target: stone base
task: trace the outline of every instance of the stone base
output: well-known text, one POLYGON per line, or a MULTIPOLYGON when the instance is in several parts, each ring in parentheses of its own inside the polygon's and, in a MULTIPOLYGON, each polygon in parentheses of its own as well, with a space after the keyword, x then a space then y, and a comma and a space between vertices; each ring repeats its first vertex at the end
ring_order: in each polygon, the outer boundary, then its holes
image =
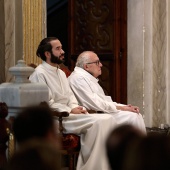
POLYGON ((4 83, 0 85, 0 100, 1 102, 5 102, 9 108, 20 108, 25 107, 31 105, 35 105, 45 101, 48 103, 48 89, 46 85, 45 84, 35 83, 23 83, 19 84, 15 83, 4 83))

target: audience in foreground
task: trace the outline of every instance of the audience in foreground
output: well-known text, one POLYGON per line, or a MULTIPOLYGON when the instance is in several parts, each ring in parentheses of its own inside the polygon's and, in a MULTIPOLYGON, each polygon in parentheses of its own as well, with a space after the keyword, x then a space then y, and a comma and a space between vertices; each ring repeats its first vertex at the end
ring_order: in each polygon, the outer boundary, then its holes
POLYGON ((106 149, 109 163, 112 170, 166 170, 170 169, 170 136, 164 135, 166 134, 154 133, 149 133, 147 136, 141 131, 135 127, 131 125, 122 125, 118 127, 112 130, 112 131, 108 136, 108 137, 106 141, 106 149))
POLYGON ((60 150, 59 150, 61 145, 59 135, 58 137, 57 127, 56 127, 53 119, 52 112, 48 105, 41 105, 29 106, 21 110, 15 118, 12 127, 14 136, 17 143, 16 151, 10 159, 6 167, 7 170, 38 170, 36 169, 43 170, 60 170, 62 162, 60 150))
POLYGON ((133 144, 131 144, 126 153, 123 165, 122 170, 169 170, 170 168, 170 136, 161 135, 158 133, 159 134, 150 135, 138 141, 132 145, 133 144))
POLYGON ((30 140, 26 142, 22 143, 22 144, 9 161, 5 169, 6 170, 61 170, 61 155, 59 151, 54 147, 54 145, 46 141, 38 139, 39 140, 35 139, 34 140, 30 140))
POLYGON ((145 133, 144 133, 137 128, 131 125, 120 125, 120 126, 112 130, 108 137, 106 141, 106 147, 107 155, 110 166, 112 170, 121 170, 123 165, 123 160, 126 159, 125 156, 126 151, 129 150, 129 146, 134 144, 133 143, 137 140, 139 140, 145 137, 146 136, 145 133))
POLYGON ((58 134, 56 125, 53 119, 52 113, 50 108, 46 105, 45 106, 41 105, 37 106, 31 106, 26 108, 22 110, 14 120, 13 125, 13 131, 15 138, 19 145, 31 139, 37 139, 44 140, 53 144, 58 148, 60 147, 60 140, 58 134))

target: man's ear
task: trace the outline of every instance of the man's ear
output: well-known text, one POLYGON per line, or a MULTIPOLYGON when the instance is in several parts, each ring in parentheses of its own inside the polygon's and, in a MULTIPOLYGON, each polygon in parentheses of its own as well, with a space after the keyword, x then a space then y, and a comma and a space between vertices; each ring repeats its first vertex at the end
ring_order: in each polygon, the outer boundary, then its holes
POLYGON ((88 69, 88 65, 86 64, 83 65, 84 70, 87 70, 88 69))
POLYGON ((51 56, 51 53, 47 51, 44 52, 46 53, 44 53, 46 57, 46 60, 48 57, 48 60, 51 56))

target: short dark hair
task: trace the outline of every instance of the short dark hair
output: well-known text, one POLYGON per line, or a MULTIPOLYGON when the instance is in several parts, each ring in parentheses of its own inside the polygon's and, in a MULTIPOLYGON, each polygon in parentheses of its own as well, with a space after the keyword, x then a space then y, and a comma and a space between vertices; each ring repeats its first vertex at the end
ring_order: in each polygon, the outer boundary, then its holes
POLYGON ((26 108, 22 110, 14 120, 13 125, 13 130, 15 138, 18 143, 21 143, 33 138, 45 138, 49 130, 53 130, 54 129, 54 125, 53 118, 51 110, 48 106, 43 106, 38 105, 40 106, 31 106, 26 108))
POLYGON ((58 40, 58 38, 54 37, 46 37, 48 38, 44 38, 40 43, 37 49, 36 54, 36 55, 42 59, 44 61, 46 61, 46 57, 44 53, 47 51, 51 52, 52 50, 52 46, 50 42, 54 40, 58 40))

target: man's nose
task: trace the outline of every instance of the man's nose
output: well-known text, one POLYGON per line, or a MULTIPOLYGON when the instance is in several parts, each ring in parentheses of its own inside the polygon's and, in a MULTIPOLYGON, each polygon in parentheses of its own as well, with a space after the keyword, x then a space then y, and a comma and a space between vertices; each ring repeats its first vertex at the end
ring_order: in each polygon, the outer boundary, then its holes
POLYGON ((103 66, 101 62, 100 61, 99 65, 101 68, 103 66))
POLYGON ((61 54, 63 54, 64 56, 65 53, 63 49, 61 49, 61 54))

